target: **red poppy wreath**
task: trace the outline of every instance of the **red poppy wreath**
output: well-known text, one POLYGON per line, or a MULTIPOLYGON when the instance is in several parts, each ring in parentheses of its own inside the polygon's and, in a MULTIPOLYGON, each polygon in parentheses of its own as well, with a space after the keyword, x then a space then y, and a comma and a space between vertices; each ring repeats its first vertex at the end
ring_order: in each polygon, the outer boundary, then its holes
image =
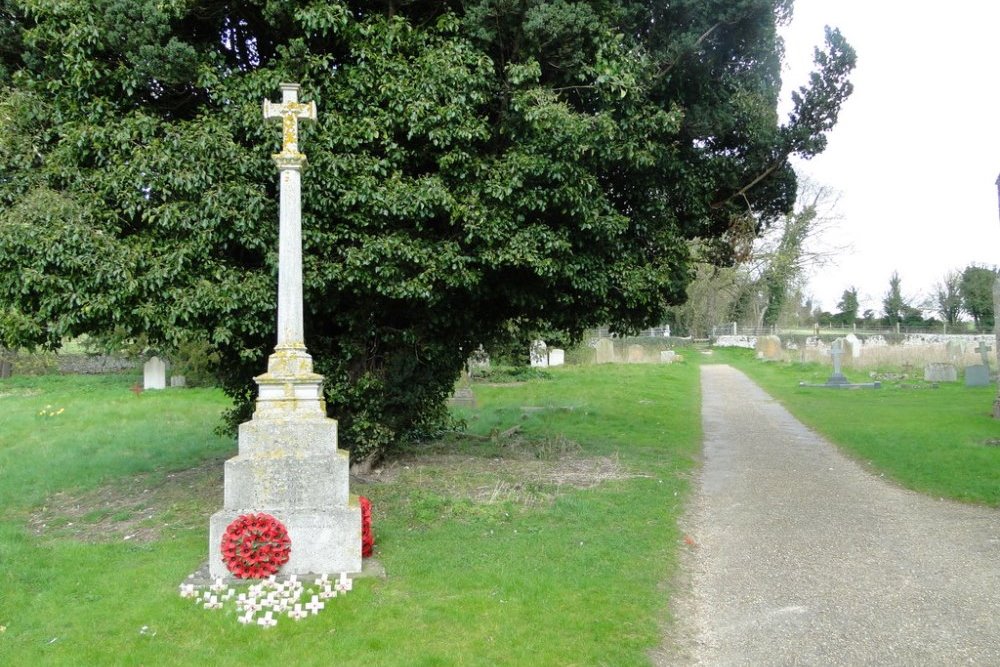
POLYGON ((239 578, 259 579, 275 574, 281 566, 288 562, 290 553, 290 540, 286 527, 271 515, 261 513, 238 516, 227 528, 222 538, 221 545, 222 558, 228 570, 239 578))
POLYGON ((368 498, 363 496, 359 496, 359 502, 362 513, 362 557, 367 558, 372 555, 374 542, 371 525, 371 504, 368 498))

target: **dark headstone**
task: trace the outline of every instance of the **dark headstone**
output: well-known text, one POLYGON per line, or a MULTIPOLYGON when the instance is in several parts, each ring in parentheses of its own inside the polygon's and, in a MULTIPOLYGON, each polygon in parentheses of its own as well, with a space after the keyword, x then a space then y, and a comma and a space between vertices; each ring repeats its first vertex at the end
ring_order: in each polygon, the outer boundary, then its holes
POLYGON ((973 365, 965 368, 965 385, 968 387, 977 387, 988 386, 990 383, 990 374, 988 365, 973 365))

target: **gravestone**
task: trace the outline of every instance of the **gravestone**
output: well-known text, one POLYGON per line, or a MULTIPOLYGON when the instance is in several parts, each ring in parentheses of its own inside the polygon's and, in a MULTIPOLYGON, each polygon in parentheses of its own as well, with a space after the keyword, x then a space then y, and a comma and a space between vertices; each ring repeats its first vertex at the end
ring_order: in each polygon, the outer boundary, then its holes
POLYGON ((627 347, 627 363, 641 363, 645 361, 645 352, 643 346, 636 344, 634 344, 627 347))
POLYGON ((924 380, 930 382, 958 382, 957 369, 955 365, 950 363, 927 363, 924 369, 924 380))
POLYGON ((171 375, 170 382, 170 387, 186 387, 186 377, 182 375, 171 375))
POLYGON ((989 366, 983 365, 970 365, 965 368, 965 386, 970 387, 977 387, 988 386, 990 383, 990 371, 989 366))
POLYGON ((166 362, 154 356, 145 363, 143 369, 143 387, 146 390, 161 389, 166 389, 166 374, 167 366, 166 362))
POLYGON ((965 352, 965 345, 959 341, 949 340, 946 344, 947 357, 950 363, 954 364, 958 364, 964 356, 965 352))
POLYGON ((225 463, 224 508, 211 516, 209 531, 209 571, 212 578, 229 575, 219 549, 227 527, 242 514, 267 513, 285 526, 291 540, 289 561, 279 570, 283 576, 361 571, 361 509, 356 497, 349 494, 349 460, 347 452, 338 448, 337 422, 326 415, 322 376, 313 372, 312 358, 306 350, 303 325, 301 231, 301 173, 307 161, 298 148, 298 120, 316 120, 316 103, 299 103, 297 84, 281 84, 282 103, 263 102, 264 119, 277 118, 282 120, 282 151, 272 156, 279 171, 280 194, 279 217, 277 343, 265 373, 255 378, 259 389, 252 420, 239 425, 239 454, 225 463))
POLYGON ((549 351, 548 358, 548 366, 560 366, 565 364, 565 350, 557 348, 554 348, 549 351))
POLYGON ((980 342, 975 351, 981 355, 982 365, 989 367, 989 357, 988 352, 992 350, 992 347, 988 346, 984 341, 980 341, 980 342))
POLYGON ((782 352, 782 345, 779 337, 775 335, 765 335, 758 337, 755 348, 759 359, 770 361, 780 360, 782 352))
POLYGON ((614 363, 615 359, 614 354, 614 344, 612 340, 608 338, 600 338, 595 345, 596 356, 595 354, 595 362, 599 364, 604 363, 614 363))
POLYGON ((476 399, 472 389, 470 373, 463 371, 456 385, 452 395, 449 399, 449 404, 453 406, 459 407, 476 408, 476 399))
POLYGON ((853 359, 860 359, 862 352, 862 342, 853 332, 844 337, 844 341, 849 347, 850 353, 853 359))
POLYGON ((838 339, 833 342, 830 352, 833 362, 833 372, 826 382, 826 386, 837 386, 849 384, 849 382, 843 374, 841 364, 844 346, 843 339, 838 339))
POLYGON ((11 362, 7 359, 0 358, 0 379, 6 379, 12 377, 12 373, 13 371, 11 362))
POLYGON ((545 342, 541 340, 533 341, 529 349, 530 367, 546 367, 550 364, 548 362, 547 347, 545 342))
POLYGON ((965 370, 965 385, 969 387, 975 387, 988 386, 990 382, 989 352, 992 348, 983 341, 981 341, 975 351, 980 353, 982 364, 968 366, 965 370))
POLYGON ((675 351, 672 350, 660 351, 660 363, 674 363, 677 359, 677 355, 675 351))
POLYGON ((449 405, 461 407, 476 408, 476 399, 472 387, 473 365, 470 357, 459 376, 452 394, 449 398, 449 405))
POLYGON ((489 369, 491 364, 489 356, 482 346, 481 344, 477 349, 473 351, 468 360, 468 365, 471 373, 478 369, 489 369))

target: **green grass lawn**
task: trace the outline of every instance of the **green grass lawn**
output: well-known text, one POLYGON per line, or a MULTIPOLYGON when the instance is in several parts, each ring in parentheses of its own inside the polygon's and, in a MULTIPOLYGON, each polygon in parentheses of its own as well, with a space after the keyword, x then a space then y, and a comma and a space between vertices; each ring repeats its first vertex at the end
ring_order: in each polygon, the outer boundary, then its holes
MULTIPOLYGON (((853 390, 799 387, 798 382, 823 383, 831 373, 831 367, 818 364, 759 362, 749 350, 715 350, 713 357, 716 361, 730 363, 746 373, 802 421, 842 447, 844 451, 905 486, 932 495, 1000 507, 1000 422, 991 418, 991 410, 996 387, 968 388, 961 383, 942 383, 936 388, 918 379, 884 383, 882 388, 853 390)), ((871 382, 868 377, 845 370, 849 381, 860 383, 871 382)))
POLYGON ((640 665, 660 642, 679 541, 676 526, 700 443, 699 394, 695 364, 553 368, 548 378, 507 386, 475 386, 479 408, 464 411, 470 431, 389 463, 378 480, 352 487, 372 499, 377 553, 389 576, 360 581, 349 596, 335 599, 321 615, 296 623, 286 620, 272 630, 238 625, 233 612, 204 611, 178 596, 178 585, 206 559, 208 516, 221 507, 221 460, 235 453, 235 443, 212 434, 226 399, 216 390, 170 390, 133 395, 129 376, 17 378, 0 382, 0 495, 5 511, 0 534, 0 664, 244 665, 249 664, 368 665, 640 665))

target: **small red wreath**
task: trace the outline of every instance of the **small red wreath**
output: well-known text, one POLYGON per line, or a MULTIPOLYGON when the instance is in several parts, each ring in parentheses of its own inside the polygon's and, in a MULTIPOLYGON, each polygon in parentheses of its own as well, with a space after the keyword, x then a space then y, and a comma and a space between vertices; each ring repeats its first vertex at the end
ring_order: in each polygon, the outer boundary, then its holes
POLYGON ((368 498, 363 496, 359 496, 359 502, 362 514, 362 557, 365 558, 372 556, 374 543, 371 524, 371 504, 368 498))
POLYGON ((286 527, 271 515, 263 513, 239 516, 228 526, 221 540, 221 554, 227 569, 239 578, 264 578, 276 573, 281 566, 288 562, 290 553, 290 539, 286 527))

